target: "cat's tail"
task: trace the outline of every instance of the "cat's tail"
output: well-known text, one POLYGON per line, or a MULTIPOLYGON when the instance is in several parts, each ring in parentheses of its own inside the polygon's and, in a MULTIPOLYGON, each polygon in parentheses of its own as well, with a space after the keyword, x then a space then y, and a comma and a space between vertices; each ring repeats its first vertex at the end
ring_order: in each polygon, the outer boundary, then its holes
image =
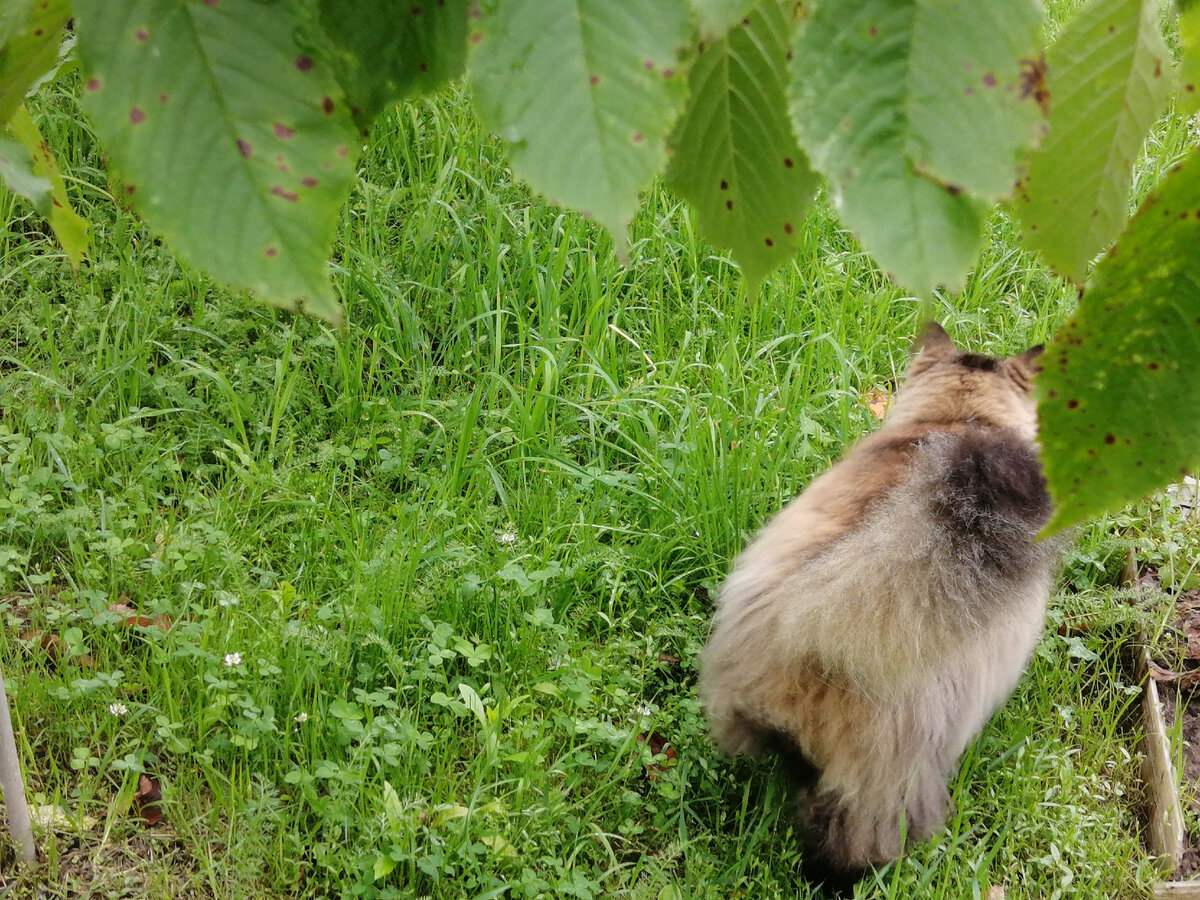
MULTIPOLYGON (((905 846, 928 838, 941 828, 951 805, 942 774, 933 759, 920 760, 901 771, 891 773, 891 782, 838 786, 833 772, 820 773, 810 766, 785 766, 790 775, 798 771, 801 777, 793 780, 795 809, 804 850, 803 873, 808 880, 824 884, 829 890, 846 891, 872 868, 898 858, 905 846)), ((784 735, 775 734, 770 745, 786 761, 805 757, 784 735)))

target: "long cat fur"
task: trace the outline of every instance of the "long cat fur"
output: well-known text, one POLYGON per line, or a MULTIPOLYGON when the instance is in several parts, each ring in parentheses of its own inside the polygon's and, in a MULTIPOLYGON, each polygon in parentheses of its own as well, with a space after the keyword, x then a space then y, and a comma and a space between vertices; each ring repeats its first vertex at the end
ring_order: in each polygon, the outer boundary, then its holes
POLYGON ((812 861, 836 880, 898 857, 904 844, 926 838, 942 827, 950 802, 945 782, 966 747, 1016 684, 1041 632, 1056 553, 1052 542, 1034 540, 1051 511, 1035 449, 1036 419, 1030 381, 1041 346, 1009 359, 959 352, 940 325, 929 323, 922 345, 883 425, 779 513, 741 554, 722 589, 710 639, 702 658, 700 694, 714 739, 729 754, 780 751, 798 777, 797 812, 812 861))

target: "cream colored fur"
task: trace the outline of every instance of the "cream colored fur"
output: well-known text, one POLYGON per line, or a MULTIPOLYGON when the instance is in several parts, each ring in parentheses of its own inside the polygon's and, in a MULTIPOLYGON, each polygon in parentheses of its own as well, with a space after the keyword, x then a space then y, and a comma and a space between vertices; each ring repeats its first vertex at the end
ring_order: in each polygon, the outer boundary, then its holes
POLYGON ((1039 637, 1051 582, 1053 549, 1032 540, 1040 524, 1011 513, 1013 538, 1001 513, 993 524, 1017 548, 997 563, 945 520, 947 484, 964 458, 963 441, 996 442, 1009 455, 1028 451, 1037 426, 1029 386, 1035 352, 995 363, 994 371, 970 367, 938 326, 932 327, 885 424, 775 517, 740 556, 722 590, 709 644, 703 654, 700 694, 716 743, 731 754, 756 753, 781 734, 821 773, 817 782, 799 792, 799 813, 816 851, 844 870, 884 862, 899 855, 905 830, 908 840, 924 839, 941 826, 948 805, 945 780, 968 744, 1015 686, 1039 637))

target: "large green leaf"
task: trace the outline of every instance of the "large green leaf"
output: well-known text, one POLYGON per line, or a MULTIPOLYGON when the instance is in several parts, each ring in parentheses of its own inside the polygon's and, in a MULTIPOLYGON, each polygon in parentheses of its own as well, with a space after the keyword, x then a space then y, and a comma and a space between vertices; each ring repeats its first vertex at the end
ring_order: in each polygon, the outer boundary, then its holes
POLYGON ((925 294, 939 284, 959 286, 981 245, 988 201, 1004 195, 1016 179, 1020 155, 1037 137, 1039 92, 1034 89, 1037 70, 1032 55, 1038 10, 1029 0, 965 0, 956 4, 931 0, 828 0, 819 4, 798 38, 793 59, 793 117, 800 140, 816 169, 827 177, 844 221, 896 280, 925 294))
POLYGON ((52 190, 49 180, 34 173, 31 153, 20 143, 13 140, 0 139, 0 177, 13 193, 27 200, 39 211, 50 206, 52 190))
POLYGON ((434 90, 462 73, 466 54, 467 14, 470 0, 412 0, 401 5, 388 0, 320 0, 320 20, 322 28, 341 53, 335 60, 338 76, 358 122, 365 127, 390 100, 434 90))
POLYGON ((553 203, 574 207, 609 228, 620 248, 627 242, 625 230, 637 207, 638 195, 667 164, 666 137, 687 99, 682 62, 692 34, 685 0, 496 0, 484 4, 468 38, 470 77, 481 119, 507 143, 512 170, 553 203))
MULTIPOLYGON (((701 41, 711 41, 719 39, 733 26, 747 16, 756 5, 756 0, 691 0, 690 4, 696 12, 701 41)), ((793 1, 788 4, 791 9, 798 5, 793 1)))
POLYGON ((726 37, 706 47, 689 72, 690 100, 671 140, 675 152, 667 174, 668 184, 697 209, 701 234, 715 245, 730 248, 752 285, 758 283, 769 270, 793 256, 800 237, 802 218, 818 183, 792 131, 787 104, 787 56, 794 25, 791 0, 766 0, 727 33, 726 37))
POLYGON ((71 15, 70 0, 3 0, 3 8, 0 12, 0 124, 7 123, 36 81, 54 67, 63 38, 65 26, 71 15))
POLYGON ((1044 126, 1041 85, 1044 65, 1038 52, 1042 10, 1036 0, 954 3, 925 1, 917 3, 913 27, 907 105, 909 124, 905 151, 915 168, 990 201, 1011 197, 1019 168, 1044 126))
POLYGON ((1077 312, 1049 344, 1038 381, 1040 432, 1046 474, 1056 508, 1049 532, 1121 505, 1173 480, 1200 462, 1200 417, 1195 413, 1200 399, 1200 331, 1200 151, 1194 151, 1142 205, 1123 235, 1097 266, 1077 312))
POLYGON ((297 50, 289 5, 239 0, 188 2, 182 0, 77 0, 79 51, 83 70, 85 110, 91 115, 134 206, 180 256, 228 285, 250 289, 277 305, 311 312, 335 323, 343 316, 331 286, 327 263, 339 210, 353 177, 357 143, 350 116, 331 76, 320 62, 297 50))
POLYGON ((1180 94, 1176 110, 1182 114, 1190 115, 1200 111, 1200 3, 1195 0, 1180 2, 1179 36, 1181 49, 1179 74, 1180 94))
POLYGON ((5 164, 0 166, 0 175, 14 191, 32 202, 39 213, 47 220, 73 268, 78 268, 90 245, 90 224, 73 211, 56 159, 25 106, 20 104, 12 115, 4 132, 16 140, 0 142, 10 154, 5 164))
POLYGON ((1039 251, 1057 272, 1081 284, 1085 278, 1089 261, 1119 234, 1128 214, 1131 171, 1148 130, 1164 108, 1171 89, 1170 56, 1160 33, 1156 0, 1096 0, 1073 18, 1049 52, 1046 82, 1050 96, 1050 132, 1032 158, 1017 206, 1026 245, 1039 251))

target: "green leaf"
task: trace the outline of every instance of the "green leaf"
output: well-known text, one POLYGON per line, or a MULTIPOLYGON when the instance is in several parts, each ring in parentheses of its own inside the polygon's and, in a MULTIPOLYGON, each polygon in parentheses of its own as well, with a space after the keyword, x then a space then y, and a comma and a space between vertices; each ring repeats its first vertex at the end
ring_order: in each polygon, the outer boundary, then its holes
POLYGON ((383 805, 388 824, 394 826, 404 824, 404 806, 393 786, 385 780, 383 786, 383 805))
POLYGON ((1019 150, 1033 141, 1037 120, 1037 92, 1022 90, 1028 78, 1031 28, 1037 17, 1028 0, 972 0, 955 4, 926 0, 841 0, 819 4, 799 35, 793 57, 792 115, 798 135, 814 167, 827 177, 842 218, 895 280, 926 295, 937 285, 960 286, 981 245, 989 204, 1016 180, 1019 150))
POLYGON ((953 3, 926 0, 917 4, 913 27, 907 104, 909 117, 906 152, 915 169, 992 202, 1012 196, 1019 169, 1043 127, 1044 117, 1039 90, 1044 65, 1038 53, 1042 11, 1036 0, 953 3))
POLYGON ((11 117, 6 130, 25 150, 30 164, 30 174, 49 183, 49 195, 40 194, 37 198, 27 197, 47 220, 73 268, 78 268, 89 248, 90 224, 73 210, 56 160, 25 105, 19 105, 11 117))
POLYGON ((684 0, 495 0, 484 5, 468 39, 470 75, 480 118, 506 142, 513 171, 553 203, 570 206, 607 227, 621 249, 627 245, 626 227, 636 211, 639 193, 666 167, 666 137, 687 99, 682 59, 692 39, 688 10, 684 0))
POLYGON ((791 0, 767 0, 750 13, 748 18, 702 52, 688 73, 691 100, 670 141, 675 151, 666 177, 670 186, 696 208, 701 236, 717 246, 730 248, 752 286, 760 282, 766 273, 795 254, 803 218, 818 182, 794 136, 787 108, 787 60, 794 23, 791 0))
POLYGON ((1195 414, 1200 395, 1200 254, 1200 150, 1195 150, 1142 205, 1121 238, 1097 265, 1079 308, 1046 349, 1038 381, 1040 433, 1046 475, 1056 508, 1047 533, 1119 506, 1172 481, 1200 462, 1200 417, 1195 414))
POLYGON ((1160 32, 1155 0, 1097 0, 1075 16, 1049 51, 1046 84, 1050 95, 1049 134, 1034 155, 1016 207, 1024 227, 1022 237, 1028 247, 1041 251, 1047 262, 1059 273, 1082 284, 1090 260, 1119 234, 1127 216, 1132 169, 1149 129, 1164 108, 1171 89, 1170 57, 1160 32))
POLYGON ((487 729, 489 725, 486 710, 480 697, 474 688, 464 682, 460 682, 458 685, 459 692, 467 708, 473 713, 484 729, 487 729))
POLYGON ((7 122, 39 79, 54 68, 63 39, 65 26, 71 15, 70 0, 4 0, 3 9, 0 13, 0 124, 7 122))
POLYGON ((1072 635, 1061 638, 1066 646, 1068 656, 1085 661, 1096 661, 1100 657, 1086 645, 1081 637, 1072 635))
POLYGON ((28 200, 39 212, 50 209, 52 188, 49 180, 34 173, 32 167, 32 158, 28 150, 19 142, 8 140, 0 140, 0 177, 13 193, 28 200))
POLYGON ((373 867, 373 880, 378 881, 386 877, 396 868, 397 862, 390 856, 381 853, 375 860, 373 867))
POLYGON ((357 143, 349 113, 324 65, 298 50, 293 36, 298 26, 286 4, 182 2, 178 0, 131 0, 117 4, 94 0, 77 0, 79 50, 83 71, 85 109, 93 119, 134 206, 180 256, 230 286, 246 288, 283 307, 306 310, 336 324, 343 318, 326 266, 340 210, 353 176, 357 143))
POLYGON ((357 721, 363 719, 365 715, 362 709, 358 705, 342 699, 335 699, 329 706, 329 714, 344 721, 357 721))
POLYGON ((320 20, 322 28, 341 53, 334 61, 338 76, 356 120, 364 128, 388 102, 404 97, 432 91, 461 74, 465 64, 468 0, 411 0, 399 7, 391 0, 320 0, 320 20))
POLYGON ((1200 111, 1200 3, 1196 2, 1181 3, 1179 24, 1180 56, 1179 75, 1180 89, 1177 112, 1184 115, 1190 115, 1200 111))
MULTIPOLYGON (((691 5, 695 12, 698 22, 701 41, 713 41, 722 37, 733 25, 749 15, 750 11, 756 6, 757 0, 691 0, 691 5)), ((798 5, 793 0, 787 4, 789 9, 798 5)))

